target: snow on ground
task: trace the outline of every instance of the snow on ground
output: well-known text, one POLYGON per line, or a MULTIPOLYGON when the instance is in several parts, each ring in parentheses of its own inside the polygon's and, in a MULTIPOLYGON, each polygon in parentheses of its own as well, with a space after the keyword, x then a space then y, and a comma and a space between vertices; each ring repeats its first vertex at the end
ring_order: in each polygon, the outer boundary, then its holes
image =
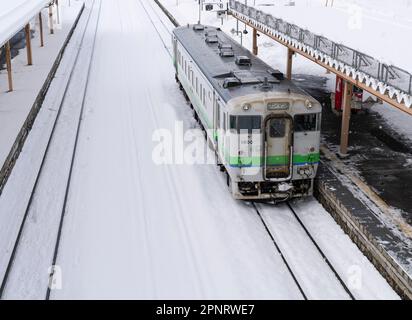
MULTIPOLYGON (((58 122, 48 149, 48 154, 43 165, 49 169, 42 171, 36 186, 36 192, 27 213, 27 218, 22 234, 19 247, 14 257, 13 267, 8 276, 7 287, 2 296, 9 299, 22 297, 29 299, 44 298, 45 294, 41 289, 47 286, 48 280, 43 271, 48 269, 52 260, 58 230, 57 226, 60 221, 60 215, 66 188, 75 140, 78 120, 80 116, 87 75, 88 66, 90 65, 95 26, 97 25, 98 7, 93 12, 89 22, 89 26, 82 42, 76 66, 73 71, 72 78, 77 80, 70 82, 58 118, 58 122), (37 254, 33 257, 33 248, 38 249, 37 254)), ((83 20, 89 16, 89 12, 85 10, 83 20)), ((59 102, 55 108, 59 108, 59 102)), ((33 143, 37 140, 29 140, 33 143)))
MULTIPOLYGON (((40 167, 43 155, 45 151, 60 104, 65 92, 65 87, 69 78, 76 56, 80 46, 82 33, 86 20, 84 15, 82 15, 63 57, 54 79, 51 84, 42 106, 17 162, 6 185, 0 198, 0 278, 2 280, 13 249, 14 244, 35 182, 37 173, 40 167)), ((38 276, 33 272, 44 256, 45 251, 53 242, 53 237, 56 227, 40 230, 33 238, 29 238, 24 248, 34 253, 27 260, 28 266, 35 266, 28 277, 25 273, 24 265, 19 266, 21 271, 16 278, 20 279, 19 285, 23 285, 25 288, 19 297, 32 297, 32 284, 37 285, 36 280, 48 271, 43 269, 38 276), (46 237, 45 243, 38 243, 46 237)), ((39 226, 43 216, 52 210, 39 212, 29 216, 28 225, 32 224, 35 228, 39 226)), ((9 291, 10 297, 15 293, 9 291)), ((49 196, 54 190, 49 190, 49 196)), ((49 197, 52 202, 55 197, 49 197)), ((18 251, 17 258, 22 253, 18 251)), ((46 261, 46 266, 51 264, 46 261)), ((54 177, 59 176, 55 172, 54 177)), ((40 295, 44 298, 44 292, 40 295)), ((55 216, 54 212, 50 213, 55 216)), ((58 181, 62 179, 54 179, 58 181)))
POLYGON ((160 128, 173 128, 179 112, 186 112, 187 105, 175 86, 171 61, 138 1, 103 1, 102 12, 86 107, 86 114, 83 124, 58 261, 63 273, 63 290, 52 291, 52 298, 284 298, 298 299, 302 298, 280 258, 274 251, 257 219, 245 205, 232 201, 215 167, 199 167, 183 165, 156 166, 151 157, 153 131, 160 128), (145 43, 146 50, 141 50, 141 43, 145 43), (119 59, 112 58, 120 53, 119 59))
MULTIPOLYGON (((60 1, 61 11, 61 29, 56 30, 54 34, 50 35, 45 25, 44 37, 45 45, 42 49, 40 45, 39 32, 35 33, 32 40, 33 66, 27 66, 26 49, 22 49, 19 54, 12 61, 14 91, 11 93, 6 92, 6 88, 8 88, 7 73, 4 69, 0 74, 0 167, 2 166, 11 149, 22 126, 43 84, 46 79, 55 60, 78 14, 82 4, 80 1, 71 1, 71 6, 68 5, 69 0, 60 1)), ((43 16, 45 22, 47 15, 47 11, 43 11, 43 16)), ((14 2, 8 1, 9 5, 14 2)), ((38 30, 38 26, 36 26, 36 31, 38 30)))
POLYGON ((310 232, 312 236, 336 270, 340 274, 347 286, 355 297, 362 299, 369 296, 374 296, 374 299, 396 299, 398 295, 388 290, 389 286, 380 276, 378 272, 364 255, 360 254, 359 250, 356 246, 336 223, 329 213, 325 211, 321 204, 314 199, 308 199, 295 201, 293 206, 299 218, 310 232))
MULTIPOLYGON (((214 165, 156 165, 152 158, 154 132, 159 129, 167 129, 174 133, 176 121, 182 121, 186 129, 194 126, 191 112, 174 80, 174 72, 170 56, 164 48, 170 46, 170 37, 163 26, 152 17, 161 35, 159 39, 141 4, 148 8, 151 2, 128 0, 103 0, 100 20, 81 130, 57 260, 61 273, 62 287, 51 292, 52 299, 75 298, 79 299, 102 298, 167 298, 171 299, 221 298, 302 299, 302 296, 254 210, 247 203, 233 200, 226 186, 225 178, 214 165)), ((364 285, 371 290, 361 290, 360 298, 397 298, 392 290, 319 204, 310 205, 311 200, 305 200, 304 210, 329 217, 321 220, 313 219, 311 227, 320 231, 315 234, 321 236, 323 228, 327 231, 328 252, 338 264, 343 276, 348 273, 353 262, 361 261, 364 285), (339 250, 333 250, 333 243, 339 243, 339 250)), ((23 241, 20 249, 28 253, 25 259, 20 259, 18 270, 29 271, 16 274, 16 280, 7 287, 9 297, 28 297, 27 287, 20 285, 38 278, 42 286, 30 286, 30 296, 44 297, 48 275, 46 269, 47 261, 41 261, 43 268, 34 268, 30 275, 31 256, 50 256, 50 238, 43 236, 31 241, 23 241)), ((27 181, 25 173, 33 171, 30 159, 36 141, 24 147, 23 152, 0 200, 0 208, 7 208, 11 200, 15 211, 0 218, 0 225, 18 225, 16 218, 21 215, 17 192, 25 189, 26 202, 33 181, 27 181)), ((55 221, 53 226, 44 217, 48 215, 59 215, 61 211, 44 205, 50 202, 47 179, 53 186, 56 179, 64 180, 64 167, 46 166, 36 203, 41 210, 29 212, 26 234, 33 230, 53 234, 58 226, 55 221)), ((342 290, 339 286, 333 293, 333 278, 314 268, 311 281, 326 285, 325 289, 337 298, 342 290)), ((321 260, 314 254, 303 259, 298 247, 296 256, 292 257, 303 276, 307 275, 304 265, 316 266, 321 260)), ((287 249, 298 243, 283 229, 278 233, 287 249)), ((277 215, 277 207, 267 207, 264 215, 277 215)), ((322 285, 314 292, 309 292, 311 297, 320 297, 322 285)), ((54 151, 49 157, 58 162, 59 153, 54 151)), ((47 109, 42 109, 45 113, 41 120, 47 122, 47 109)), ((69 101, 77 101, 75 96, 68 95, 69 101)), ((40 140, 42 130, 35 130, 40 140)), ((54 89, 50 94, 58 94, 54 89)))
MULTIPOLYGON (((371 264, 367 258, 361 254, 356 246, 318 202, 313 198, 298 200, 293 203, 293 208, 320 248, 356 299, 363 299, 370 297, 377 299, 396 299, 397 295, 390 290, 390 286, 380 276, 378 272, 371 264)), ((275 209, 269 205, 258 205, 262 214, 287 260, 291 263, 293 269, 298 276, 298 281, 309 294, 309 299, 334 299, 349 299, 343 288, 336 290, 338 280, 326 263, 321 255, 299 224, 289 208, 285 205, 281 205, 275 209), (317 277, 318 273, 322 273, 322 278, 317 277)))

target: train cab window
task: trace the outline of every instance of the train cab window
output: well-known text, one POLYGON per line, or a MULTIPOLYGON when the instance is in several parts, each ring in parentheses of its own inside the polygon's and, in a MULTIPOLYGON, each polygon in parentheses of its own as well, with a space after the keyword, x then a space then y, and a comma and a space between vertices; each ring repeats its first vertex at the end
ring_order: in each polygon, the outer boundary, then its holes
POLYGON ((285 136, 286 127, 285 118, 274 118, 270 120, 269 127, 269 133, 271 138, 281 138, 285 136))
POLYGON ((237 117, 235 116, 230 116, 230 118, 229 123, 230 121, 229 128, 231 130, 236 130, 237 128, 237 117))
POLYGON ((299 132, 316 131, 317 129, 317 121, 318 117, 317 114, 302 114, 300 115, 295 115, 294 120, 294 130, 295 132, 299 132))
POLYGON ((260 130, 261 128, 261 116, 238 116, 237 119, 237 128, 240 133, 242 133, 242 131, 247 130, 249 134, 253 133, 253 131, 260 130))

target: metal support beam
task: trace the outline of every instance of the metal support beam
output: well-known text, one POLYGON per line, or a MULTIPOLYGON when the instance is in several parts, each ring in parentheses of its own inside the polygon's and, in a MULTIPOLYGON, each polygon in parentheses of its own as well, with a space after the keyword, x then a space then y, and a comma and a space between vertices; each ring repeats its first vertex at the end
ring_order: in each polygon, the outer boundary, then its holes
POLYGON ((351 106, 353 91, 353 84, 348 82, 349 81, 344 81, 344 88, 343 105, 342 124, 341 129, 340 146, 339 153, 343 156, 347 155, 348 144, 349 134, 350 121, 351 111, 351 106))
POLYGON ((257 37, 257 31, 254 27, 253 29, 253 43, 252 47, 253 49, 253 53, 254 55, 258 55, 257 37))
POLYGON ((39 16, 39 23, 40 39, 40 46, 43 47, 44 45, 44 40, 43 27, 43 23, 42 14, 40 11, 39 16))
POLYGON ((10 42, 8 41, 5 46, 6 61, 8 77, 9 92, 13 91, 13 83, 12 74, 11 55, 10 42))
POLYGON ((27 57, 28 65, 32 65, 33 64, 32 57, 31 38, 31 33, 30 24, 28 23, 25 27, 26 45, 27 53, 27 57))
POLYGON ((54 34, 53 17, 53 9, 51 4, 49 7, 49 22, 50 34, 54 34))
POLYGON ((288 48, 287 56, 287 60, 286 77, 289 80, 293 79, 292 78, 292 67, 293 57, 294 51, 290 48, 288 48))

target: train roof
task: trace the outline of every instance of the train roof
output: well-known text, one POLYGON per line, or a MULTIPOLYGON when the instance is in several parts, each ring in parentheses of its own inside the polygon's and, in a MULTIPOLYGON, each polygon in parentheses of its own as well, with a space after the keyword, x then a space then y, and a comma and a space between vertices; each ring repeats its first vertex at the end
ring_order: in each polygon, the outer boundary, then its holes
POLYGON ((280 92, 304 95, 310 97, 305 91, 299 88, 290 81, 284 78, 282 73, 272 68, 260 59, 247 50, 218 28, 212 26, 192 25, 188 25, 183 27, 179 27, 174 30, 174 34, 215 89, 226 102, 234 98, 250 94, 255 94, 261 92, 280 92), (250 58, 240 61, 247 65, 240 65, 235 61, 243 58, 250 58), (222 50, 226 56, 222 56, 219 54, 222 50), (222 48, 219 48, 219 43, 222 48))

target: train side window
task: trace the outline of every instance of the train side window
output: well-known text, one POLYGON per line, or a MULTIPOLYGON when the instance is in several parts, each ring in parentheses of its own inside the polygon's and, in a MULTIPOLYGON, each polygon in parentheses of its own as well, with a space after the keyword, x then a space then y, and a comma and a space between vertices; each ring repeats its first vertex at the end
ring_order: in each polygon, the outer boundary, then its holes
POLYGON ((203 103, 205 106, 206 98, 205 100, 206 93, 205 92, 205 88, 203 88, 203 103))
POLYGON ((299 132, 316 131, 317 129, 317 118, 318 118, 317 114, 313 113, 314 114, 307 114, 295 115, 294 120, 294 130, 295 132, 299 132))
POLYGON ((223 112, 223 126, 222 126, 224 131, 226 131, 226 114, 227 113, 223 112))
POLYGON ((281 138, 285 136, 286 128, 285 119, 283 118, 274 118, 270 120, 269 129, 269 133, 271 138, 281 138))
POLYGON ((216 118, 217 127, 219 128, 221 127, 220 122, 220 105, 221 104, 217 103, 217 108, 216 112, 217 120, 216 118))

